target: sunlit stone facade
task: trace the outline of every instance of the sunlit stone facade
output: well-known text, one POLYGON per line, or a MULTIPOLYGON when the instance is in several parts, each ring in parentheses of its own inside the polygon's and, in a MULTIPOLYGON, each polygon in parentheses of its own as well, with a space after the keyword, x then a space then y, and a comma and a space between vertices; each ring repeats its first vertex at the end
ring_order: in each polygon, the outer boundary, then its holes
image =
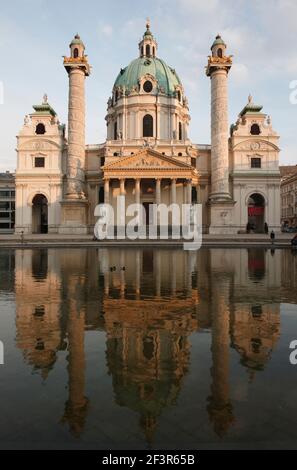
MULTIPOLYGON (((34 106, 35 112, 26 118, 18 137, 18 162, 16 176, 16 232, 34 233, 43 232, 70 234, 91 233, 95 223, 94 209, 98 203, 107 202, 116 207, 117 196, 126 195, 126 205, 137 202, 142 203, 147 215, 152 203, 177 204, 202 203, 203 232, 232 234, 246 231, 263 232, 265 221, 271 229, 278 230, 280 225, 280 178, 278 166, 278 136, 272 127, 271 119, 261 112, 262 107, 254 104, 251 97, 239 116, 238 121, 229 130, 228 103, 228 75, 232 66, 232 56, 227 56, 226 45, 219 35, 215 38, 205 71, 211 82, 210 100, 211 110, 211 145, 192 144, 188 134, 190 118, 188 102, 183 85, 176 71, 158 57, 158 46, 148 24, 139 46, 139 56, 119 72, 108 100, 106 117, 107 133, 106 140, 103 144, 85 145, 85 79, 91 73, 83 41, 77 34, 70 44, 70 56, 64 58, 64 65, 69 78, 68 138, 46 96, 42 105, 34 106)), ((121 224, 129 222, 125 217, 121 224)))

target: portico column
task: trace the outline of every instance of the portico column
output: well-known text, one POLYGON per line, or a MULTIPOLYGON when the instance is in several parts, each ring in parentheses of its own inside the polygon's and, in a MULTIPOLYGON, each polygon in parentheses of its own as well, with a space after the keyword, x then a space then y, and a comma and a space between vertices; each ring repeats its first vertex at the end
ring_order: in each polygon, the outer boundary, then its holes
POLYGON ((191 204, 192 202, 192 182, 191 180, 187 180, 187 204, 191 204))
POLYGON ((197 203, 200 204, 201 204, 201 189, 200 184, 198 184, 196 185, 197 199, 197 203))
POLYGON ((160 204, 161 202, 161 180, 162 179, 158 178, 156 180, 156 204, 160 204))
POLYGON ((171 203, 174 204, 176 203, 176 179, 172 179, 171 182, 171 203))
POLYGON ((105 179, 104 182, 104 202, 105 204, 109 204, 110 198, 110 181, 109 179, 105 179))
MULTIPOLYGON (((123 231, 123 227, 125 226, 126 222, 126 215, 125 217, 126 209, 126 205, 125 201, 122 205, 122 200, 121 203, 119 207, 117 209, 119 212, 118 216, 119 224, 120 227, 118 233, 118 234, 122 233, 121 234, 120 236, 124 238, 125 236, 124 232, 123 231)), ((120 180, 120 196, 121 196, 125 197, 125 180, 126 179, 122 178, 120 180)))
MULTIPOLYGON (((171 179, 171 204, 176 204, 176 179, 171 179)), ((171 215, 171 225, 172 227, 177 226, 179 222, 178 220, 174 220, 175 214, 174 210, 171 215)), ((172 231, 174 230, 173 228, 172 231)))
POLYGON ((120 180, 120 195, 125 195, 125 179, 123 178, 121 179, 120 180))
POLYGON ((138 204, 140 204, 140 180, 141 182, 140 178, 136 178, 138 179, 135 179, 135 202, 138 204))

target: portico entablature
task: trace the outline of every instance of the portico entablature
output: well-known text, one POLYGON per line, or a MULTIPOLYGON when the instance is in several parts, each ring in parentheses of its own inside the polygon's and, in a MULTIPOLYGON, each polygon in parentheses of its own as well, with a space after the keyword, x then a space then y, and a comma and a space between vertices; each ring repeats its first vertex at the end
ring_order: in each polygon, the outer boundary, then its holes
POLYGON ((117 178, 130 178, 134 179, 143 178, 155 178, 183 179, 192 180, 192 184, 197 184, 199 177, 197 170, 190 165, 167 156, 159 154, 159 153, 151 149, 145 149, 133 155, 121 158, 116 161, 103 166, 102 169, 104 173, 104 179, 117 178))

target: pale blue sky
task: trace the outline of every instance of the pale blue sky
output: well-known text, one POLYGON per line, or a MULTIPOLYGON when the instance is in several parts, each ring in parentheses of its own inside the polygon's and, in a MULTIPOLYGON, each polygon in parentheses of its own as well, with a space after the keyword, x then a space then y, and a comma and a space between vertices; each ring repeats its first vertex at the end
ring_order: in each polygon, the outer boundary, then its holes
POLYGON ((93 67, 91 76, 87 80, 87 103, 86 142, 92 144, 105 141, 106 131, 105 121, 106 103, 118 71, 138 55, 138 42, 144 31, 146 16, 151 18, 151 29, 159 44, 159 56, 176 69, 182 81, 189 100, 191 118, 190 137, 194 143, 210 143, 210 83, 204 72, 210 45, 218 31, 227 43, 229 53, 234 55, 234 65, 229 76, 229 114, 230 124, 236 120, 238 114, 245 104, 249 93, 253 95, 254 101, 263 105, 263 111, 271 115, 274 127, 281 136, 281 163, 297 164, 297 106, 289 103, 289 82, 297 79, 297 53, 296 48, 297 26, 297 0, 153 0, 142 2, 138 0, 107 1, 45 0, 12 0, 1 2, 0 29, 0 79, 4 86, 4 104, 0 104, 0 171, 7 169, 13 170, 16 165, 16 136, 23 122, 24 115, 32 112, 32 104, 40 103, 45 92, 62 122, 67 122, 67 76, 62 64, 62 55, 68 54, 68 45, 74 34, 78 31, 86 46, 86 52, 93 67))

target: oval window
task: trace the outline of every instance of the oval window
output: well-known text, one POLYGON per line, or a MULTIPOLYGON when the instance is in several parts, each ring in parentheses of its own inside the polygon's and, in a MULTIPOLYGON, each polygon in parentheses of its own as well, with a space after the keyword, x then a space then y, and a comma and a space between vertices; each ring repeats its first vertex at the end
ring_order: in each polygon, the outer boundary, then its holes
POLYGON ((151 82, 148 80, 144 82, 143 87, 143 88, 145 92, 150 93, 152 91, 153 87, 152 82, 151 82))

